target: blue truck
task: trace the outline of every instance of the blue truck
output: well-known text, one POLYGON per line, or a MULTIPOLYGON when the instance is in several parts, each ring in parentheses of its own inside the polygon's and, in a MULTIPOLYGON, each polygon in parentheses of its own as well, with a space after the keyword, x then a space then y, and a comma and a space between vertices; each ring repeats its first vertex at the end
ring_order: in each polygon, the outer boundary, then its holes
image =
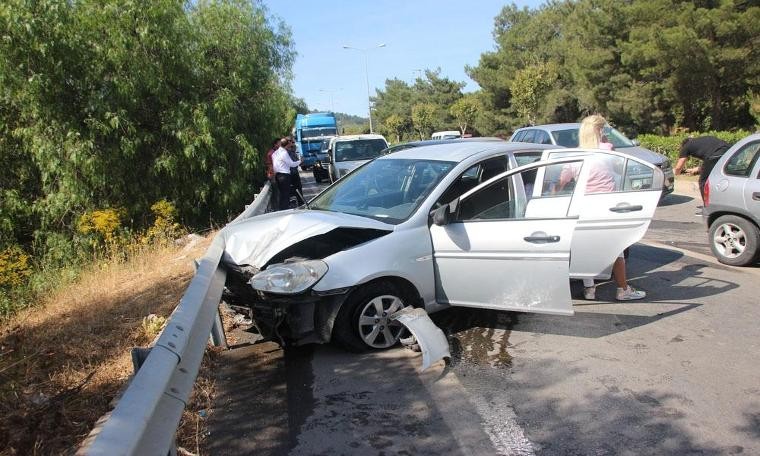
POLYGON ((337 135, 338 134, 337 123, 335 116, 332 112, 318 112, 320 113, 298 114, 296 118, 294 130, 294 136, 301 153, 302 159, 302 168, 305 170, 312 166, 318 159, 318 155, 323 141, 337 135))

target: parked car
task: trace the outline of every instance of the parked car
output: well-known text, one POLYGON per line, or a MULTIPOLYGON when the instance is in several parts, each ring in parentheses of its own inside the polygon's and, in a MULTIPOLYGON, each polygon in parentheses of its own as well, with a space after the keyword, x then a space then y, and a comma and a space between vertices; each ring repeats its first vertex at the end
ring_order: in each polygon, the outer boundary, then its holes
POLYGON ((328 148, 333 137, 329 137, 324 139, 323 140, 319 150, 315 154, 315 158, 312 165, 312 173, 316 183, 320 183, 324 180, 329 180, 329 172, 327 166, 328 148))
MULTIPOLYGON (((570 148, 577 148, 579 143, 578 134, 580 123, 562 123, 560 124, 549 124, 526 127, 518 129, 511 136, 510 141, 515 142, 546 144, 570 148)), ((666 156, 642 147, 634 140, 629 139, 621 132, 607 125, 603 131, 616 150, 620 151, 649 162, 661 169, 664 175, 662 194, 666 195, 674 191, 674 175, 671 161, 666 156)))
POLYGON ((709 230, 709 242, 712 252, 721 263, 738 266, 748 265, 757 261, 759 256, 760 230, 760 134, 753 134, 732 146, 715 165, 705 184, 704 205, 702 213, 709 230))
POLYGON ((386 348, 398 342, 402 327, 392 318, 395 312, 410 305, 431 312, 453 306, 572 315, 569 277, 596 277, 605 272, 623 249, 641 239, 657 206, 662 184, 662 172, 652 164, 619 152, 586 151, 584 155, 534 162, 518 168, 516 156, 541 153, 554 146, 484 141, 466 141, 407 149, 374 159, 348 174, 299 209, 264 214, 229 226, 223 231, 226 242, 223 264, 227 267, 227 287, 239 305, 251 306, 256 324, 263 334, 285 343, 322 343, 334 340, 353 350, 386 348), (623 169, 648 169, 652 185, 648 188, 621 188, 616 192, 586 195, 584 190, 593 158, 612 157, 623 162, 623 169), (556 193, 552 180, 569 164, 575 172, 575 187, 556 193))
POLYGON ((457 130, 451 131, 444 131, 434 132, 431 136, 431 140, 443 140, 456 139, 462 137, 461 133, 457 130))
POLYGON ((337 136, 331 139, 327 147, 327 152, 326 163, 321 161, 319 163, 320 167, 328 169, 328 177, 330 182, 334 182, 341 178, 357 167, 370 160, 379 156, 382 150, 388 147, 388 143, 382 135, 368 134, 358 135, 337 136))

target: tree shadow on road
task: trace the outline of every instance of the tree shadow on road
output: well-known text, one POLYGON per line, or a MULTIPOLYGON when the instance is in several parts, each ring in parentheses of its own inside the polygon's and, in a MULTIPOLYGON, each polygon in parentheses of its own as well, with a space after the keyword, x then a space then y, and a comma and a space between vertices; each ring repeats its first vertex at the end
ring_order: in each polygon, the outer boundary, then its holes
POLYGON ((574 375, 566 361, 555 359, 543 359, 532 362, 527 372, 514 372, 502 377, 503 389, 508 392, 518 420, 536 449, 536 454, 547 455, 587 454, 602 455, 628 454, 643 455, 677 455, 690 454, 711 455, 740 453, 745 450, 740 446, 723 447, 713 442, 700 444, 697 440, 700 431, 687 418, 688 399, 677 394, 660 392, 653 389, 632 390, 616 377, 608 376, 598 379, 598 387, 579 385, 588 392, 579 399, 560 393, 567 387, 572 387, 574 375), (564 387, 556 387, 558 383, 568 384, 564 387))
POLYGON ((662 198, 658 205, 659 206, 671 206, 686 203, 694 200, 694 198, 689 196, 678 194, 671 194, 663 198, 662 198))

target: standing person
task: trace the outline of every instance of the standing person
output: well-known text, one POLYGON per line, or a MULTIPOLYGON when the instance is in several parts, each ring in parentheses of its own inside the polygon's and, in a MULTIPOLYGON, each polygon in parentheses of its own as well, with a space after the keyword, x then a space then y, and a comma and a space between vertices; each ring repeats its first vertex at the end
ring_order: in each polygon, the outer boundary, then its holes
POLYGON ((275 177, 277 184, 279 196, 279 210, 283 210, 288 209, 291 189, 291 167, 300 165, 300 161, 293 161, 290 157, 287 148, 290 143, 290 139, 284 137, 280 143, 280 147, 272 154, 273 170, 275 173, 275 177))
MULTIPOLYGON (((302 184, 297 166, 295 167, 291 167, 291 196, 295 196, 299 206, 305 203, 302 193, 302 184)), ((291 139, 287 149, 291 160, 295 161, 299 159, 299 155, 297 152, 296 142, 291 139)))
MULTIPOLYGON (((591 115, 582 120, 579 132, 579 148, 613 150, 612 144, 608 143, 603 134, 603 129, 607 123, 604 117, 597 115, 591 115)), ((614 171, 607 166, 606 162, 594 161, 591 166, 587 182, 586 194, 593 193, 612 192, 616 190, 616 180, 614 176, 614 171)), ((643 299, 647 294, 643 291, 634 289, 627 282, 624 252, 621 252, 613 264, 612 272, 613 278, 617 286, 616 299, 622 301, 643 299)), ((583 279, 585 299, 591 300, 595 299, 595 284, 593 279, 583 279)))
POLYGON ((278 188, 273 167, 273 162, 272 157, 274 153, 280 146, 280 139, 274 139, 272 146, 265 154, 266 176, 270 183, 270 187, 271 195, 268 207, 269 211, 276 211, 279 206, 279 197, 278 188))
POLYGON ((711 171, 717 162, 730 146, 729 144, 713 136, 704 136, 696 138, 685 138, 681 145, 679 154, 679 158, 674 169, 674 174, 681 174, 688 158, 693 157, 702 161, 701 166, 688 169, 686 171, 693 174, 699 171, 699 188, 704 204, 704 185, 711 171))

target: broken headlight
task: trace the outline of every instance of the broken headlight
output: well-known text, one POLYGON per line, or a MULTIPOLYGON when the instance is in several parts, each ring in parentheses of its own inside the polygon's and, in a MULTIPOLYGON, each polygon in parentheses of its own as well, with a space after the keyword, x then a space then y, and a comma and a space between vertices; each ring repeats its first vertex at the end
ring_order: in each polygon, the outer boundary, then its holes
POLYGON ((320 260, 309 260, 307 261, 275 264, 253 276, 248 283, 256 290, 273 293, 286 294, 295 294, 300 293, 312 286, 324 276, 328 269, 327 264, 320 260))

